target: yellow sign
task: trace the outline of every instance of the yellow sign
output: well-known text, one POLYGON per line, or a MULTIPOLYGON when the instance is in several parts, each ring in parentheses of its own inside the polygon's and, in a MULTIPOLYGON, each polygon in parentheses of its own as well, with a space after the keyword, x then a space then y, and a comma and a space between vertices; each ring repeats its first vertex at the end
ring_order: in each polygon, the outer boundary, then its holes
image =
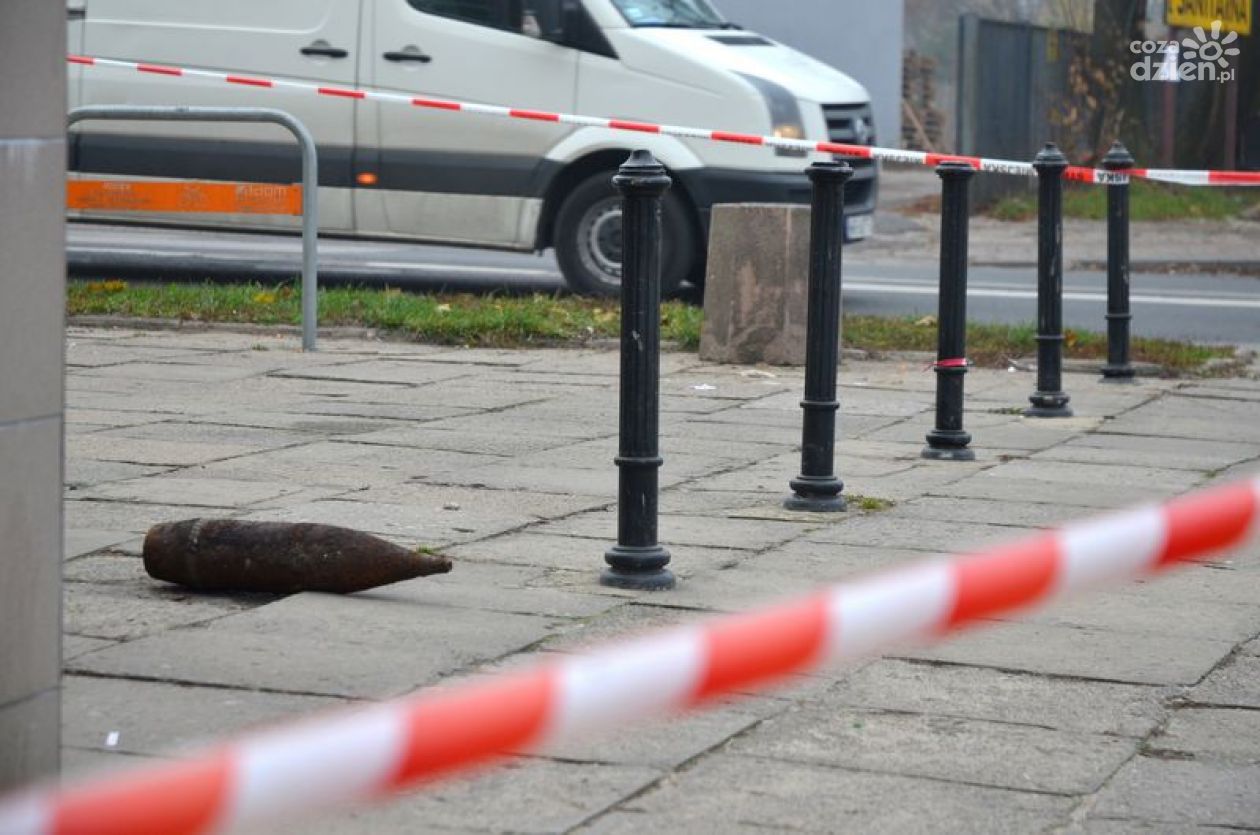
POLYGON ((1207 31, 1215 21, 1221 21, 1222 31, 1233 31, 1241 35, 1250 35, 1252 19, 1252 0, 1166 0, 1166 21, 1170 26, 1189 27, 1202 27, 1207 31))

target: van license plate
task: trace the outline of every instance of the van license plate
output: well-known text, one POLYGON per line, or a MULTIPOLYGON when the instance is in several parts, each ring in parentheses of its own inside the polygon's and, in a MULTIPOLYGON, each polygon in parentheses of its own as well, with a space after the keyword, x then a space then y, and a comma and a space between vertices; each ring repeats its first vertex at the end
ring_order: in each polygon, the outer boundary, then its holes
POLYGON ((869 214, 857 215, 846 217, 846 238, 849 240, 860 240, 872 237, 874 225, 873 220, 873 215, 869 214))

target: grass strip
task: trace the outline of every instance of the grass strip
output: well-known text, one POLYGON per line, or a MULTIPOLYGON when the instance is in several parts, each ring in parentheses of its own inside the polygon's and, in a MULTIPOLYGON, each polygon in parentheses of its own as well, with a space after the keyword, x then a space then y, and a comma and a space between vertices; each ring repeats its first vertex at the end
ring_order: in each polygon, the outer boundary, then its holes
MULTIPOLYGON (((560 295, 509 296, 405 293, 396 289, 362 288, 330 288, 319 291, 319 319, 321 326, 355 326, 397 332, 417 341, 444 344, 508 348, 580 344, 619 336, 619 306, 611 301, 560 295)), ((68 314, 73 315, 107 315, 187 321, 300 325, 300 294, 293 285, 227 284, 132 284, 113 280, 68 283, 68 314)), ((845 318, 843 333, 845 347, 878 352, 936 350, 936 317, 885 317, 852 315, 845 318)), ((968 327, 969 359, 978 366, 1005 367, 1009 359, 1036 355, 1035 326, 970 323, 968 327)), ((1212 358, 1234 356, 1230 346, 1207 346, 1169 340, 1134 338, 1131 351, 1134 361, 1154 363, 1178 374, 1195 370, 1212 358)), ((662 305, 662 337, 686 350, 698 349, 703 313, 700 307, 671 300, 662 305)), ((1070 330, 1066 332, 1065 355, 1070 358, 1105 359, 1107 347, 1105 334, 1070 330)))
MULTIPOLYGON (((1241 189, 1183 187, 1135 179, 1130 185, 1130 205, 1131 221, 1167 221, 1192 219, 1219 220, 1233 218, 1260 207, 1260 195, 1241 189)), ((1065 218, 1096 220, 1105 220, 1107 208, 1106 188, 1075 183, 1065 183, 1063 209, 1065 218)), ((985 212, 991 217, 1007 221, 1028 221, 1037 217, 1037 199, 1031 187, 1028 192, 1001 198, 985 212)))

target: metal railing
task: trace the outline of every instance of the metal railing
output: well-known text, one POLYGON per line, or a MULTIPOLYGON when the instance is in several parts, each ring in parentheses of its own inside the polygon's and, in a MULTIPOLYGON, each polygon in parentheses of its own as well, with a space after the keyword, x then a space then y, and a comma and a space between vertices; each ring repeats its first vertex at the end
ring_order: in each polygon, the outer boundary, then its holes
POLYGON ((279 125, 290 131, 297 140, 302 156, 302 346, 305 351, 316 351, 318 317, 317 304, 318 272, 318 159, 315 142, 309 130, 294 116, 279 109, 243 107, 129 106, 87 106, 73 109, 68 116, 68 127, 85 120, 270 123, 279 125))

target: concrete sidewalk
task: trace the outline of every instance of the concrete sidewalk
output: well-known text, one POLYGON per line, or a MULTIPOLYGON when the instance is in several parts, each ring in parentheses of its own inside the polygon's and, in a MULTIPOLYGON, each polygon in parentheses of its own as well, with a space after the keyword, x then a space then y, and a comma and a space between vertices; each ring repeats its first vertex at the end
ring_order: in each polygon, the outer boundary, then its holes
MULTIPOLYGON (((920 366, 855 361, 842 369, 842 436, 837 465, 850 493, 893 501, 892 509, 819 518, 780 510, 788 479, 798 472, 800 372, 705 365, 683 352, 664 356, 662 537, 682 581, 675 592, 639 596, 598 587, 603 552, 615 539, 616 353, 579 350, 493 351, 327 339, 320 354, 302 355, 291 338, 227 333, 156 333, 70 328, 68 343, 64 744, 69 775, 164 756, 194 743, 350 701, 387 698, 472 672, 497 669, 652 627, 740 609, 877 567, 1004 540, 1077 517, 1260 471, 1260 380, 1150 381, 1118 388, 1081 374, 1065 378, 1079 418, 1031 423, 1014 414, 1035 386, 1032 374, 977 370, 968 376, 968 422, 980 460, 973 464, 929 463, 917 458, 931 420, 933 376, 920 366), (146 578, 138 556, 143 531, 156 522, 199 516, 326 522, 375 532, 403 544, 439 547, 457 560, 454 572, 353 596, 196 595, 146 578)), ((373 808, 275 832, 1002 832, 1047 830, 1100 833, 1260 828, 1260 556, 1254 545, 1229 561, 1064 605, 928 648, 796 680, 795 687, 730 702, 718 710, 573 746, 373 808)))

